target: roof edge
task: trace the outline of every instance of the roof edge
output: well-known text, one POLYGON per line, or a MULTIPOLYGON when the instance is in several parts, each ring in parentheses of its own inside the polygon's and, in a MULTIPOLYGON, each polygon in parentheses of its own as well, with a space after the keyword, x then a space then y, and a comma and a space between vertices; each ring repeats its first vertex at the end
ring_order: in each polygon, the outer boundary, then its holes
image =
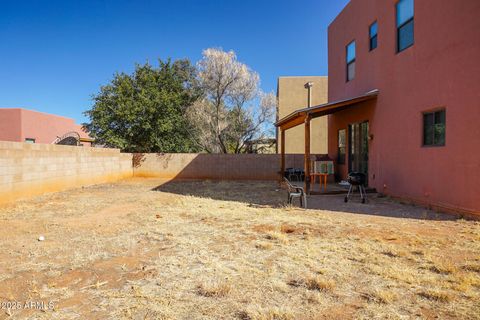
POLYGON ((379 89, 373 89, 362 95, 356 96, 352 98, 341 100, 331 102, 307 108, 302 108, 297 110, 293 112, 281 119, 277 121, 274 125, 277 127, 279 127, 302 114, 306 115, 311 113, 322 108, 339 104, 344 104, 350 102, 354 103, 358 100, 364 101, 362 99, 368 100, 368 98, 372 98, 372 99, 377 97, 379 93, 379 89))

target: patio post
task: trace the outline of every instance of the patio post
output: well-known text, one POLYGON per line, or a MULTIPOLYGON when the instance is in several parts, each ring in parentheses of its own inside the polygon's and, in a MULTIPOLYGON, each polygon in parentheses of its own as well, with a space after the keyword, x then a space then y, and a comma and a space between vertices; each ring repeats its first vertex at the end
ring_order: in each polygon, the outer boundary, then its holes
POLYGON ((308 195, 310 192, 310 122, 311 118, 310 114, 307 114, 305 118, 305 145, 304 162, 305 184, 305 191, 308 195))
POLYGON ((285 176, 285 129, 284 131, 281 127, 280 131, 281 129, 281 175, 280 180, 283 181, 283 177, 285 176))

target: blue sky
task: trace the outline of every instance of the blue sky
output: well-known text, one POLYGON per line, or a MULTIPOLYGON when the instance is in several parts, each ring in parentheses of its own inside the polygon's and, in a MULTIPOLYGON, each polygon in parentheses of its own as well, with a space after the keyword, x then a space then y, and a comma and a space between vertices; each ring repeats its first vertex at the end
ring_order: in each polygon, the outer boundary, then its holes
POLYGON ((116 71, 132 72, 135 62, 142 63, 148 61, 155 63, 158 58, 188 58, 194 62, 200 59, 202 50, 209 47, 220 47, 226 50, 235 50, 238 58, 260 74, 262 88, 266 91, 276 91, 276 77, 288 75, 327 75, 327 26, 346 4, 349 0, 290 0, 262 1, 258 0, 226 1, 201 0, 165 1, 124 1, 120 0, 96 1, 39 1, 0 1, 0 38, 3 46, 0 52, 0 107, 21 107, 71 117, 82 123, 87 120, 81 113, 92 106, 91 96, 99 90, 100 85, 108 83, 116 71))

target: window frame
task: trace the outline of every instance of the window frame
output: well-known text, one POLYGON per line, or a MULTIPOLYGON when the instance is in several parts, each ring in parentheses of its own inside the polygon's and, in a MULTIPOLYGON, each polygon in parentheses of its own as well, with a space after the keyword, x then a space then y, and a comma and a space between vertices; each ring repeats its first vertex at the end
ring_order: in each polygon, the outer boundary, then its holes
POLYGON ((422 141, 421 143, 422 147, 427 148, 431 148, 442 147, 446 146, 446 125, 447 115, 445 106, 440 108, 438 108, 422 112, 421 123, 422 121, 422 141), (425 116, 428 115, 433 115, 433 126, 437 125, 437 123, 435 123, 435 114, 440 112, 444 112, 444 126, 445 126, 443 135, 444 135, 443 139, 443 143, 436 143, 435 140, 435 136, 433 132, 433 135, 432 144, 426 144, 425 137, 426 139, 425 130, 426 132, 425 121, 425 116))
POLYGON ((374 22, 370 24, 369 29, 369 50, 370 52, 374 50, 378 47, 378 20, 375 20, 374 22), (376 25, 376 32, 374 36, 372 36, 371 30, 374 25, 376 25), (372 42, 374 38, 375 40, 375 47, 372 46, 372 42))
POLYGON ((337 134, 337 164, 341 165, 345 165, 346 164, 347 144, 347 129, 345 128, 343 129, 338 129, 337 134), (342 147, 340 144, 340 132, 342 132, 343 130, 344 138, 344 143, 342 147), (343 150, 343 158, 340 157, 341 152, 340 151, 341 147, 343 150))
POLYGON ((355 79, 356 72, 356 42, 354 39, 347 44, 345 48, 346 60, 346 82, 349 82, 355 79), (351 45, 354 44, 354 49, 355 53, 353 59, 349 61, 348 58, 348 49, 350 45, 351 45), (354 75, 350 80, 349 77, 349 67, 352 63, 353 64, 354 71, 354 75))
POLYGON ((396 2, 395 6, 396 36, 396 52, 397 54, 402 52, 413 46, 415 42, 415 25, 414 21, 415 13, 415 0, 412 0, 413 6, 413 13, 412 17, 404 22, 400 25, 399 26, 398 17, 398 12, 399 4, 405 0, 400 0, 396 2), (409 45, 401 49, 400 48, 400 30, 404 27, 409 23, 413 23, 412 41, 409 45))

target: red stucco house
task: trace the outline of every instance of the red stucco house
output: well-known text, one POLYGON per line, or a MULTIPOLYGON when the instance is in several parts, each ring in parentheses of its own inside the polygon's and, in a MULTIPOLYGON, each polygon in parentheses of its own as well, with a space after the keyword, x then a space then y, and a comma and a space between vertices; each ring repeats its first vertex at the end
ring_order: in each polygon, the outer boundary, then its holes
POLYGON ((91 146, 92 140, 83 129, 81 125, 75 124, 74 120, 70 118, 19 108, 0 108, 0 141, 8 141, 34 143, 53 144, 51 143, 70 144, 77 143, 78 145, 91 146))
POLYGON ((329 156, 336 160, 338 179, 345 179, 349 171, 360 171, 367 174, 369 186, 382 193, 440 209, 468 214, 480 215, 480 194, 478 187, 480 180, 480 0, 352 0, 328 27, 329 103, 307 109, 300 109, 276 124, 283 131, 300 124, 308 126, 310 119, 320 116, 329 117, 329 156))

